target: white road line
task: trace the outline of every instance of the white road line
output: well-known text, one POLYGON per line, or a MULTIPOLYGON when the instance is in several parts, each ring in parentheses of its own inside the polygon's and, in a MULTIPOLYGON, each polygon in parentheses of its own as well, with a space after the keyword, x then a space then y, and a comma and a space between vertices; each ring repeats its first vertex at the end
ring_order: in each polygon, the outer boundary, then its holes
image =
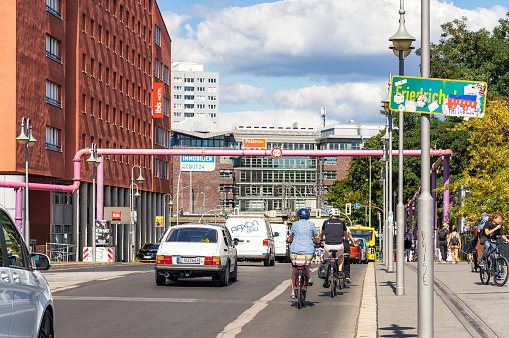
POLYGON ((272 300, 284 291, 290 286, 290 280, 286 280, 269 293, 256 302, 253 306, 245 311, 235 320, 226 326, 217 336, 217 338, 229 338, 234 337, 241 332, 242 327, 248 323, 262 310, 268 305, 268 302, 272 300))
MULTIPOLYGON (((232 338, 241 332, 243 326, 250 322, 255 316, 267 306, 269 302, 286 290, 290 285, 290 280, 285 280, 278 286, 273 290, 259 300, 254 302, 256 303, 253 306, 245 311, 235 320, 226 326, 217 336, 217 338, 232 338)), ((316 271, 317 267, 311 270, 316 271)))

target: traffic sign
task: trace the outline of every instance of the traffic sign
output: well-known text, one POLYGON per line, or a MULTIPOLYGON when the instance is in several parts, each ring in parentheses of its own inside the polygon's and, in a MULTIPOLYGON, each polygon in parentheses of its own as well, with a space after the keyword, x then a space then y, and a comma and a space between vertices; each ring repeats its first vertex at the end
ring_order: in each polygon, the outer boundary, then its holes
POLYGON ((485 82, 452 80, 403 76, 393 76, 391 83, 390 110, 397 111, 402 107, 405 112, 434 114, 452 116, 477 117, 482 118, 484 115, 487 85, 485 82))
POLYGON ((361 208, 359 207, 361 207, 359 203, 355 203, 354 206, 354 208, 357 210, 361 208))
POLYGON ((271 151, 271 156, 274 158, 280 158, 282 155, 282 149, 278 147, 274 147, 271 151))
POLYGON ((327 208, 323 208, 322 210, 322 214, 327 214, 328 210, 327 208))

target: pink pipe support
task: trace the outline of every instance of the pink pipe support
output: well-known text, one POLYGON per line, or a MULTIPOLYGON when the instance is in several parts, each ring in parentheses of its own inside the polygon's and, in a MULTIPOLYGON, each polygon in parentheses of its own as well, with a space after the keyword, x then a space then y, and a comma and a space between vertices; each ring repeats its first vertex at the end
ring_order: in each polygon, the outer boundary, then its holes
POLYGON ((15 213, 15 222, 18 229, 22 234, 22 212, 23 194, 23 190, 20 188, 16 188, 16 199, 15 206, 16 204, 15 213))

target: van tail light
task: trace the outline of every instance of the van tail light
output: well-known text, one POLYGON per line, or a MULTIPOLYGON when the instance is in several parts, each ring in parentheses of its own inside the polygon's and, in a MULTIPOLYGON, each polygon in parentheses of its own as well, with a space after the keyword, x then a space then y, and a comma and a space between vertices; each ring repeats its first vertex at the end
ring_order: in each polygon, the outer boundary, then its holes
POLYGON ((172 256, 170 255, 157 255, 157 264, 172 264, 172 256))
POLYGON ((266 246, 268 246, 268 239, 264 239, 263 241, 263 245, 266 246))
POLYGON ((214 256, 206 256, 204 261, 204 265, 213 265, 217 266, 221 264, 220 257, 214 256))

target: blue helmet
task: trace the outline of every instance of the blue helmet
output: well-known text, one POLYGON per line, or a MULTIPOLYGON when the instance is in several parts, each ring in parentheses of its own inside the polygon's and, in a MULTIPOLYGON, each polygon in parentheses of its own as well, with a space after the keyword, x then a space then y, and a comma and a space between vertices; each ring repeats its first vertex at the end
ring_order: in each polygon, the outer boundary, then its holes
POLYGON ((309 219, 310 215, 310 211, 309 210, 305 208, 300 208, 297 213, 299 217, 299 219, 309 219))

